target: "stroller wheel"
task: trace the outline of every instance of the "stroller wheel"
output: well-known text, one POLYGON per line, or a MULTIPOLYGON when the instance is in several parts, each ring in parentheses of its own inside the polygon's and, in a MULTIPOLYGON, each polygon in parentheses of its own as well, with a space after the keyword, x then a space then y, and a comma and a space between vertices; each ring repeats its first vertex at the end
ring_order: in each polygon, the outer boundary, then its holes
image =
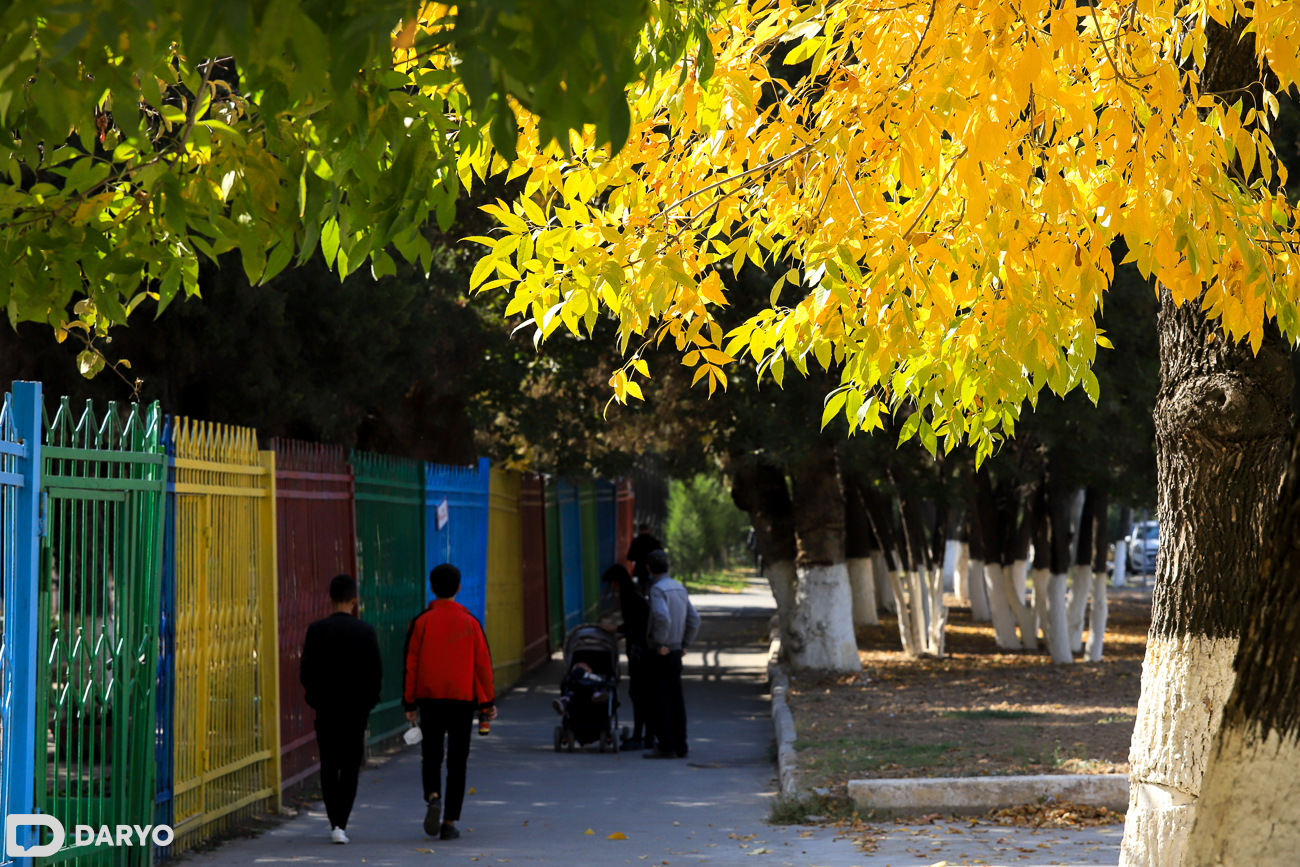
POLYGON ((620 746, 618 737, 612 729, 608 734, 608 739, 610 747, 610 751, 615 754, 619 752, 620 746))
POLYGON ((575 751, 576 745, 576 740, 571 731, 566 729, 565 732, 565 736, 567 744, 567 750, 571 753, 575 751))
POLYGON ((562 726, 556 726, 554 729, 554 749, 557 753, 561 751, 564 740, 564 730, 562 726))

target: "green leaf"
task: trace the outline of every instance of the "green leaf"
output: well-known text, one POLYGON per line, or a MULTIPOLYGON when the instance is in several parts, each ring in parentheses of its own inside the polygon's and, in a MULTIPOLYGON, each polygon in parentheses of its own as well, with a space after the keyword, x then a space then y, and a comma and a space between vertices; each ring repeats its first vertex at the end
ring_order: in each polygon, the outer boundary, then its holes
POLYGON ((823 430, 827 425, 839 412, 844 405, 848 395, 847 391, 841 390, 831 394, 825 403, 821 419, 821 429, 823 430))

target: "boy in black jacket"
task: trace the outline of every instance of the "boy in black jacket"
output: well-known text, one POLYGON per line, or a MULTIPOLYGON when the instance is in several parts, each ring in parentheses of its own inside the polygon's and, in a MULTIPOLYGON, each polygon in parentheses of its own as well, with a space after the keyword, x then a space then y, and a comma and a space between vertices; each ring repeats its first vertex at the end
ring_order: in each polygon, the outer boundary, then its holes
POLYGON ((355 799, 360 768, 364 757, 365 733, 370 711, 378 703, 382 678, 382 664, 375 628, 356 617, 357 583, 350 575, 339 575, 332 579, 329 593, 335 611, 332 615, 310 625, 307 631, 300 666, 300 680, 305 690, 306 703, 316 711, 315 726, 320 757, 321 786, 334 844, 348 843, 345 829, 355 799))

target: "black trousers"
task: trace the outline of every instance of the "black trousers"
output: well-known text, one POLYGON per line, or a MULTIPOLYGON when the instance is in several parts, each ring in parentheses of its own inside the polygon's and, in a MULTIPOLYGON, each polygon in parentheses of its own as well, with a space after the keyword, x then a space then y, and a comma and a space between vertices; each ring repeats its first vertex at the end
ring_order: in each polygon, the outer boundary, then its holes
POLYGON ((366 727, 369 713, 327 711, 317 713, 314 725, 320 758, 320 776, 322 793, 331 827, 345 829, 356 797, 359 773, 364 757, 366 727))
POLYGON ((687 722, 682 683, 683 660, 679 652, 671 651, 664 656, 652 651, 648 658, 648 667, 654 676, 653 727, 659 749, 685 755, 687 751, 687 722))
POLYGON ((632 733, 632 738, 654 738, 653 718, 657 715, 654 706, 657 694, 652 681, 653 673, 647 660, 649 650, 642 648, 630 648, 628 652, 628 670, 629 678, 628 695, 632 705, 634 723, 632 733))
POLYGON ((459 820, 465 794, 467 762, 476 707, 473 702, 449 700, 422 700, 417 702, 420 713, 420 726, 422 733, 422 777, 425 800, 437 793, 443 800, 443 820, 450 823, 459 820), (444 758, 444 738, 447 770, 445 793, 442 784, 442 766, 444 758))

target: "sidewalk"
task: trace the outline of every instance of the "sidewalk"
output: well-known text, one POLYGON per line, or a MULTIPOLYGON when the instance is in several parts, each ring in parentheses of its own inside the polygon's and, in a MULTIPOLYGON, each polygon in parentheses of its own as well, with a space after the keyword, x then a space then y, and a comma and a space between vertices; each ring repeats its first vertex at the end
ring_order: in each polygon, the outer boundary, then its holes
MULTIPOLYGON (((364 771, 349 828, 350 846, 332 846, 321 806, 255 839, 230 842, 213 852, 186 856, 193 865, 316 864, 425 865, 438 862, 587 865, 770 865, 774 867, 895 867, 936 864, 1116 864, 1121 825, 1090 832, 1033 832, 1020 829, 937 825, 893 828, 874 854, 859 853, 849 840, 836 840, 834 829, 768 826, 764 821, 775 790, 771 721, 764 686, 771 595, 753 588, 743 594, 694 596, 704 621, 700 643, 687 658, 687 701, 690 718, 690 758, 683 761, 643 761, 638 753, 599 754, 593 745, 584 752, 556 754, 551 737, 557 718, 549 704, 557 694, 562 665, 555 659, 533 673, 500 702, 500 714, 487 738, 474 737, 469 766, 469 786, 458 841, 444 843, 423 836, 418 746, 396 754, 379 767, 364 771), (614 833, 626 834, 627 840, 607 840, 614 833)), ((624 688, 622 723, 631 725, 631 709, 624 688)))

